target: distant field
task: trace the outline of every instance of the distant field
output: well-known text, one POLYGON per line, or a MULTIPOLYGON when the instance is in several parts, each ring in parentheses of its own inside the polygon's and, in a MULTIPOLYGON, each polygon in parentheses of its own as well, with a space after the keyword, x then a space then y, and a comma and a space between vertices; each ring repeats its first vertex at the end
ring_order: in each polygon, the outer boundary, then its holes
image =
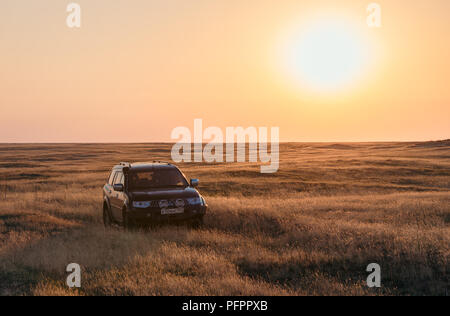
POLYGON ((170 160, 170 145, 166 144, 0 145, 0 295, 443 295, 450 292, 449 263, 450 245, 450 141, 423 143, 281 144, 280 149, 280 171, 270 175, 260 174, 258 165, 248 163, 218 164, 179 164, 188 177, 200 179, 200 190, 207 199, 210 209, 203 228, 165 227, 156 230, 127 232, 117 229, 105 230, 101 222, 102 200, 101 189, 113 165, 120 161, 170 160), (83 269, 81 290, 68 289, 65 284, 67 263, 79 263, 83 269), (366 266, 374 261, 382 267, 382 289, 369 289, 366 285, 366 266))

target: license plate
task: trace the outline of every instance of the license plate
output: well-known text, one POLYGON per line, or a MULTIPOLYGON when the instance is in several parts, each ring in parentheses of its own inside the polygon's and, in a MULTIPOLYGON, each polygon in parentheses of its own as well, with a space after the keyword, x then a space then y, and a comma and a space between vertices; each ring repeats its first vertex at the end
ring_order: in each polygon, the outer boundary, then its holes
POLYGON ((184 213, 184 208, 171 208, 169 209, 161 209, 161 214, 164 215, 179 214, 184 213))

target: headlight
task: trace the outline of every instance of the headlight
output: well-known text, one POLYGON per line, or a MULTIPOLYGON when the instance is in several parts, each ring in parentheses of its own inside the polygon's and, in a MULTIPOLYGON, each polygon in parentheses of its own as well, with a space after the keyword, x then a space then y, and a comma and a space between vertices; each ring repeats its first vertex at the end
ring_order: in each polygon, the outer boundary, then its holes
POLYGON ((187 200, 188 204, 193 205, 202 205, 203 203, 201 198, 200 197, 196 197, 194 198, 188 198, 187 200))
POLYGON ((169 202, 166 200, 160 200, 159 203, 159 207, 162 208, 167 208, 169 206, 169 202))
POLYGON ((134 201, 133 203, 133 207, 136 208, 147 208, 151 206, 151 202, 149 201, 134 201))

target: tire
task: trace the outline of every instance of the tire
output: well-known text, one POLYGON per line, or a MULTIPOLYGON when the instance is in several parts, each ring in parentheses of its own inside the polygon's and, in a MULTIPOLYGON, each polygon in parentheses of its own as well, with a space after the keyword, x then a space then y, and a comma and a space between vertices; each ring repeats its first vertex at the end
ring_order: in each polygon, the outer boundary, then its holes
POLYGON ((127 210, 123 210, 122 217, 122 223, 124 230, 129 231, 127 230, 132 230, 134 227, 126 211, 127 210))
POLYGON ((199 229, 200 228, 204 225, 204 220, 203 215, 202 217, 195 219, 192 221, 190 226, 195 229, 199 229))
POLYGON ((110 228, 112 226, 112 222, 108 209, 109 208, 105 205, 103 208, 103 221, 105 228, 110 228))

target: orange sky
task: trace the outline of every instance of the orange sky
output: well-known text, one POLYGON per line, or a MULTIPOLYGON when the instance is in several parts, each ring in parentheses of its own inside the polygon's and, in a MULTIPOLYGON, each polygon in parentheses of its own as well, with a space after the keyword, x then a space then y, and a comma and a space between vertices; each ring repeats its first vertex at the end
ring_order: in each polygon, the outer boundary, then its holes
POLYGON ((416 0, 376 1, 382 6, 382 29, 368 29, 366 7, 372 1, 350 0, 339 1, 263 0, 185 0, 135 1, 77 0, 82 9, 82 28, 70 30, 66 25, 66 5, 72 1, 2 0, 0 4, 0 142, 135 142, 170 141, 171 130, 179 125, 193 128, 194 118, 202 118, 205 126, 255 126, 280 127, 281 141, 349 141, 428 140, 450 138, 450 0, 416 0), (324 12, 343 21, 351 21, 365 44, 371 47, 371 65, 362 71, 359 78, 341 90, 329 92, 311 90, 287 74, 283 52, 294 46, 297 39, 292 35, 324 12))

